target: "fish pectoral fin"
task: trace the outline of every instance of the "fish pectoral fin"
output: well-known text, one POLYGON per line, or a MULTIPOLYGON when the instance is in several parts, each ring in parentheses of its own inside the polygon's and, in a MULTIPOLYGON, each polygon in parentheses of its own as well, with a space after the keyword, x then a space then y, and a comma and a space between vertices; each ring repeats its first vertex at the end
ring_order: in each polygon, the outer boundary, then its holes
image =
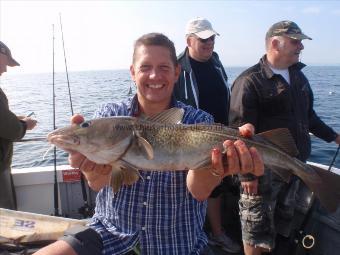
POLYGON ((121 187, 123 183, 123 172, 120 168, 118 169, 113 166, 110 182, 111 183, 109 183, 113 191, 113 193, 117 193, 121 187))
POLYGON ((124 168, 122 174, 123 172, 123 184, 126 185, 131 185, 138 181, 140 177, 140 174, 134 169, 128 168, 124 168))
POLYGON ((288 183, 290 181, 292 174, 289 169, 285 168, 283 168, 276 166, 270 166, 269 169, 275 172, 284 182, 288 183))
POLYGON ((135 132, 135 135, 137 143, 138 148, 140 148, 142 152, 147 156, 145 157, 149 160, 152 160, 154 157, 154 153, 152 145, 144 138, 137 132, 135 132))
POLYGON ((275 129, 260 133, 254 136, 254 138, 259 137, 263 138, 275 145, 288 154, 293 157, 296 157, 299 153, 294 140, 290 132, 287 128, 277 128, 279 129, 275 129))
POLYGON ((138 181, 140 177, 139 171, 135 167, 128 163, 124 161, 118 161, 120 162, 115 162, 112 166, 112 173, 110 181, 110 186, 111 186, 114 193, 118 192, 122 185, 131 185, 138 181))
POLYGON ((183 118, 184 112, 184 110, 180 108, 173 107, 173 108, 168 109, 158 114, 151 117, 146 118, 147 121, 149 121, 167 124, 177 124, 181 123, 183 118))
POLYGON ((133 165, 127 162, 122 160, 120 163, 121 163, 121 168, 123 171, 123 183, 127 185, 131 185, 138 181, 141 176, 137 168, 133 165))

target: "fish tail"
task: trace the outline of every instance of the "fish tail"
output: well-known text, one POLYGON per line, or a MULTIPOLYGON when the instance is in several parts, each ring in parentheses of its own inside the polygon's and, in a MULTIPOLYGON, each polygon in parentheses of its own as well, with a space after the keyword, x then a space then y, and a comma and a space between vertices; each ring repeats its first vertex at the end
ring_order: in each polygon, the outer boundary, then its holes
MULTIPOLYGON (((320 200, 320 202, 329 212, 333 212, 337 210, 337 209, 340 205, 340 191, 339 187, 340 181, 340 175, 338 175, 330 171, 327 171, 316 166, 307 164, 309 165, 308 166, 312 168, 320 178, 321 182, 320 182, 316 184, 311 184, 314 188, 310 187, 311 189, 320 200)), ((309 186, 307 182, 305 183, 309 186)))

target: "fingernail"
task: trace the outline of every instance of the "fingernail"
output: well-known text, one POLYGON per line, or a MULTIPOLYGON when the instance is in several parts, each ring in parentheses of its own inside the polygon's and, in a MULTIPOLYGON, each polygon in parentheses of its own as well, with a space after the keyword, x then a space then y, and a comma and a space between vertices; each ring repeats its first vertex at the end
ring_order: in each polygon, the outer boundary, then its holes
POLYGON ((221 151, 217 148, 214 148, 212 151, 214 155, 218 155, 220 152, 221 151))
POLYGON ((243 146, 246 144, 241 140, 236 140, 234 144, 236 145, 237 143, 239 146, 243 146))
POLYGON ((223 143, 223 152, 221 153, 225 154, 227 151, 228 146, 227 143, 223 143))

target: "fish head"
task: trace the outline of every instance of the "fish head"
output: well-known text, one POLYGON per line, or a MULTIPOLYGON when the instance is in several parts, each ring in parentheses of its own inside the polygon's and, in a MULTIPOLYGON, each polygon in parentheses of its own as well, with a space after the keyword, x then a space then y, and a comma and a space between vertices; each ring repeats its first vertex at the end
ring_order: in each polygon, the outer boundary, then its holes
POLYGON ((132 130, 128 128, 129 120, 125 118, 114 117, 110 118, 104 118, 91 120, 78 124, 73 124, 69 126, 55 130, 48 134, 47 138, 50 143, 66 151, 71 150, 79 152, 95 162, 100 163, 109 163, 116 160, 125 150, 130 143, 132 138, 132 130))

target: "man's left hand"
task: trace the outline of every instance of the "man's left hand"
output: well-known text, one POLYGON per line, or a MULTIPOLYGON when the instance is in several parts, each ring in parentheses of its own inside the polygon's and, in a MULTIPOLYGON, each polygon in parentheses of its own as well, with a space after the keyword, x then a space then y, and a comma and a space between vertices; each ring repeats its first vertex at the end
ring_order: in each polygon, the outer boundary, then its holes
POLYGON ((240 174, 245 174, 250 173, 256 176, 261 176, 264 172, 264 167, 262 158, 258 151, 253 147, 248 148, 244 142, 240 140, 233 142, 229 140, 226 140, 223 145, 225 149, 224 154, 225 155, 227 164, 223 164, 222 156, 222 152, 219 151, 219 149, 214 149, 212 155, 212 167, 214 175, 221 175, 222 178, 229 175, 240 174))

